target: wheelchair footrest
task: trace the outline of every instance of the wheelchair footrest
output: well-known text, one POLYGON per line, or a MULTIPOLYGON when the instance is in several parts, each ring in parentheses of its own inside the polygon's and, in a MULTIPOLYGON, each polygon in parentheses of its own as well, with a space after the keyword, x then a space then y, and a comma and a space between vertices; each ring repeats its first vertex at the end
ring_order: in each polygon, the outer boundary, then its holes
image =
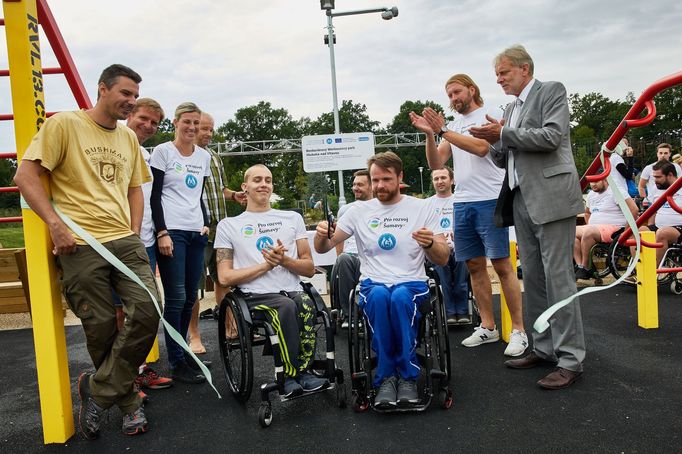
POLYGON ((430 374, 431 377, 435 379, 442 379, 446 378, 446 373, 442 371, 439 369, 431 369, 430 374))

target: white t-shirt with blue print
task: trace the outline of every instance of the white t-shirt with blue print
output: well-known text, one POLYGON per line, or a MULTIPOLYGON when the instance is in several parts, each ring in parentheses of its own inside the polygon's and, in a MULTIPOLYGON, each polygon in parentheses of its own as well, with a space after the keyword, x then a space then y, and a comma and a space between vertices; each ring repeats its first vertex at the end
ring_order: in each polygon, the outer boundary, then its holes
MULTIPOLYGON (((305 226, 302 216, 295 212, 272 209, 266 212, 252 212, 246 211, 235 217, 228 217, 218 223, 214 245, 214 249, 227 248, 233 250, 233 269, 245 268, 265 262, 261 252, 264 247, 276 246, 278 238, 287 250, 284 254, 298 260, 297 239, 307 239, 305 226)), ((263 275, 239 286, 244 292, 260 294, 269 293, 277 293, 281 291, 301 291, 300 277, 282 266, 278 266, 263 275)))
POLYGON ((149 166, 165 172, 161 200, 167 230, 179 230, 200 232, 204 224, 200 203, 203 185, 204 177, 210 175, 210 154, 202 148, 195 146, 192 155, 183 157, 172 142, 167 142, 154 147, 149 166))
POLYGON ((375 282, 391 285, 412 281, 425 281, 427 277, 424 269, 425 251, 410 235, 424 226, 439 235, 451 230, 451 226, 442 228, 429 201, 403 195, 399 202, 391 205, 384 205, 377 199, 355 203, 338 221, 337 229, 355 237, 361 264, 361 279, 368 278, 375 282))
POLYGON ((427 199, 432 204, 432 208, 438 220, 439 226, 444 229, 449 229, 444 234, 450 248, 454 250, 454 220, 453 215, 455 198, 454 194, 446 197, 439 197, 437 194, 427 199))

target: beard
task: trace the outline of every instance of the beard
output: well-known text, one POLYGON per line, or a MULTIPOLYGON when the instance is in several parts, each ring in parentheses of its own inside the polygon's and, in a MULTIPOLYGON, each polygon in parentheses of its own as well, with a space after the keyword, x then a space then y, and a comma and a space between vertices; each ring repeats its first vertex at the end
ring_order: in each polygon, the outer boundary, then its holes
POLYGON ((665 190, 669 188, 671 185, 670 183, 666 182, 660 184, 655 182, 657 189, 661 190, 665 190))
POLYGON ((391 200, 396 197, 399 193, 399 188, 393 191, 383 190, 373 192, 375 196, 379 201, 383 202, 391 200))
POLYGON ((473 102, 473 96, 469 95, 466 99, 452 103, 451 104, 451 108, 457 112, 461 114, 463 114, 469 110, 472 102, 473 102))

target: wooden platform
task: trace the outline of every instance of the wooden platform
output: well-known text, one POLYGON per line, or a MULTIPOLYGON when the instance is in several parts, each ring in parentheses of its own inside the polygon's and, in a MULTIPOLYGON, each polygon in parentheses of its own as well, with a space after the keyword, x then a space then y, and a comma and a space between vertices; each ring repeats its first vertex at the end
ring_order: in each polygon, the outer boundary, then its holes
POLYGON ((27 275, 25 265, 25 250, 22 248, 12 248, 10 249, 0 249, 0 313, 7 313, 30 312, 30 306, 27 300, 27 292, 24 292, 24 281, 27 286, 27 275), (20 266, 17 262, 22 262, 20 266), (23 272, 19 270, 23 267, 23 272))

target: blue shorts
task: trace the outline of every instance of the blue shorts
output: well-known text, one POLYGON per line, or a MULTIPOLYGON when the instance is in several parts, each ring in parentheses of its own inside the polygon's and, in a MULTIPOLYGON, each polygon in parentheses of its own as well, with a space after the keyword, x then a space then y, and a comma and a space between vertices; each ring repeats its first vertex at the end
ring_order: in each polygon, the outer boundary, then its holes
POLYGON ((493 200, 470 202, 455 202, 454 207, 454 238, 456 261, 463 261, 482 256, 492 259, 505 258, 509 257, 510 250, 509 243, 509 233, 507 227, 500 228, 495 226, 493 218, 495 208, 497 201, 493 200))

